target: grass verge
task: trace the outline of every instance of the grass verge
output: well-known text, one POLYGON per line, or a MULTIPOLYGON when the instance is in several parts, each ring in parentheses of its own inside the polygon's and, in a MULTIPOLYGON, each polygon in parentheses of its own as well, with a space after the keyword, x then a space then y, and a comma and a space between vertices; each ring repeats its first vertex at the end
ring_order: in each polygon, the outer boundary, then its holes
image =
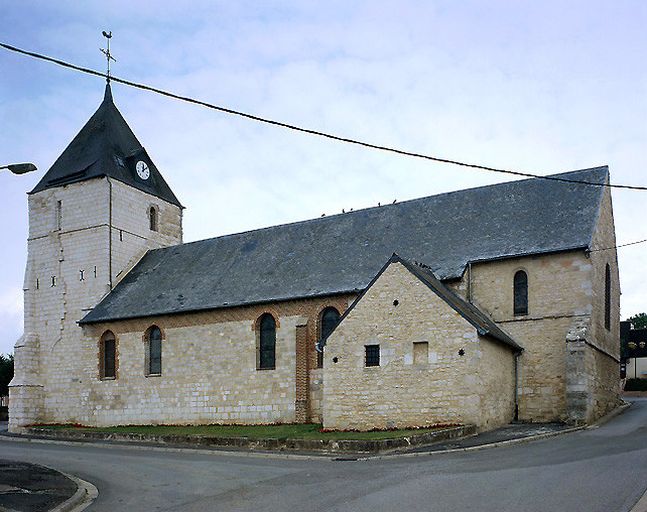
POLYGON ((89 427, 69 425, 41 425, 37 427, 55 430, 65 430, 130 434, 161 435, 196 435, 214 437, 244 437, 254 439, 310 439, 333 440, 376 440, 397 438, 411 436, 439 430, 446 427, 360 432, 351 431, 335 432, 321 432, 322 424, 283 424, 279 425, 197 425, 193 426, 151 425, 141 425, 102 427, 89 427))

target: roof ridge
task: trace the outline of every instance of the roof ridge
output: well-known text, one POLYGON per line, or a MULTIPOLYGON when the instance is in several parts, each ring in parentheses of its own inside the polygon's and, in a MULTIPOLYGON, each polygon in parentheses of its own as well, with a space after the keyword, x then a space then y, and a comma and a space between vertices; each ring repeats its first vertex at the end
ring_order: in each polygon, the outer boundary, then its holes
MULTIPOLYGON (((339 217, 378 209, 395 207, 406 204, 427 200, 431 198, 437 198, 454 194, 502 186, 515 183, 524 183, 537 180, 542 180, 542 178, 524 178, 526 179, 514 180, 445 192, 404 200, 396 203, 392 203, 376 206, 371 206, 346 212, 289 222, 245 230, 182 243, 173 246, 151 249, 150 252, 164 251, 169 249, 221 239, 245 235, 252 233, 261 232, 266 230, 309 223, 322 222, 339 217)), ((588 171, 594 171, 604 169, 608 170, 608 164, 600 166, 547 175, 547 177, 560 177, 571 174, 588 171)))

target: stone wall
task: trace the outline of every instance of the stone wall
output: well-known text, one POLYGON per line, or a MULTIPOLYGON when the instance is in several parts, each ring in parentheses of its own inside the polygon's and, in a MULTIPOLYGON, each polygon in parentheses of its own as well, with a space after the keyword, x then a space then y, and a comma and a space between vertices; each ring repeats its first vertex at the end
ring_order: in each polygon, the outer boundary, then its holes
POLYGON ((505 423, 512 419, 511 403, 514 387, 510 385, 514 358, 512 351, 483 346, 494 342, 478 336, 474 327, 399 263, 392 263, 369 289, 327 341, 324 368, 324 427, 331 429, 356 429, 389 428, 454 423, 471 423, 485 427, 505 423), (365 366, 365 345, 379 344, 380 350, 380 366, 365 366), (498 396, 485 399, 479 390, 484 387, 498 396))
POLYGON ((529 421, 562 421, 567 419, 566 388, 566 333, 590 317, 592 288, 591 281, 592 269, 590 261, 582 250, 555 254, 534 256, 473 264, 471 270, 471 284, 460 287, 465 290, 470 289, 473 303, 487 313, 523 347, 524 351, 519 360, 519 385, 518 389, 519 419, 529 421), (513 277, 518 270, 524 270, 528 277, 528 315, 515 316, 513 312, 513 277))
MULTIPOLYGON (((298 374, 306 375, 298 371, 295 358, 297 333, 300 325, 315 334, 319 312, 330 305, 345 310, 350 298, 342 296, 272 304, 268 307, 260 305, 181 315, 164 316, 84 326, 74 360, 74 368, 67 370, 74 379, 65 391, 55 386, 49 386, 42 422, 78 423, 101 426, 121 424, 192 423, 267 423, 296 421, 297 398, 296 394, 298 374), (276 370, 256 370, 257 337, 256 320, 265 312, 271 313, 277 321, 276 370), (116 379, 101 380, 99 374, 99 339, 106 330, 111 330, 117 339, 118 367, 116 379), (162 375, 146 376, 144 334, 151 325, 157 325, 163 333, 162 350, 162 375)), ((315 360, 314 335, 306 343, 309 360, 315 360)))
POLYGON ((620 295, 615 236, 611 198, 609 191, 605 190, 602 196, 595 230, 588 259, 591 263, 591 313, 586 320, 567 333, 567 387, 568 421, 578 424, 590 423, 620 404, 620 368, 619 353, 620 349, 619 312, 620 295), (608 327, 605 320, 606 272, 607 264, 610 270, 610 287, 609 294, 610 314, 608 327))
POLYGON ((593 377, 590 386, 592 396, 590 409, 586 421, 590 422, 602 416, 620 404, 620 294, 619 272, 616 249, 612 249, 616 243, 612 204, 610 191, 606 189, 603 194, 596 231, 595 231, 590 255, 593 268, 593 309, 588 337, 590 354, 589 359, 593 361, 589 366, 590 373, 593 377), (610 308, 610 325, 608 330, 605 326, 605 276, 607 263, 611 271, 610 308))
MULTIPOLYGON (((12 410, 31 409, 30 419, 12 413, 11 429, 16 429, 26 422, 38 421, 49 415, 47 411, 59 407, 60 396, 69 396, 69 403, 81 402, 83 374, 76 356, 81 350, 83 336, 77 322, 110 291, 110 285, 114 285, 127 262, 137 260, 150 248, 181 242, 181 209, 142 192, 105 177, 41 191, 28 197, 30 223, 28 245, 28 258, 24 281, 25 339, 38 339, 38 350, 27 353, 19 343, 16 348, 16 367, 19 372, 33 364, 30 359, 36 358, 39 367, 38 384, 44 386, 38 398, 30 399, 31 407, 24 406, 30 382, 23 378, 21 396, 12 401, 12 410), (154 201, 160 212, 160 231, 150 231, 147 209, 154 201)), ((20 381, 16 379, 11 387, 16 387, 20 381)))
POLYGON ((150 249, 172 246, 182 243, 182 210, 178 207, 153 196, 115 180, 111 180, 112 190, 112 256, 113 286, 121 280, 127 273, 144 255, 150 249), (156 209, 158 218, 158 231, 150 231, 148 212, 151 206, 156 209))
POLYGON ((590 388, 592 391, 592 406, 587 421, 591 422, 603 416, 621 404, 620 396, 621 388, 621 382, 619 376, 619 363, 610 358, 605 354, 590 346, 588 348, 590 364, 589 369, 591 380, 590 388))
POLYGON ((510 348, 495 340, 481 338, 480 344, 481 354, 481 359, 479 363, 479 376, 478 389, 480 394, 481 408, 481 419, 479 425, 480 430, 489 430, 507 424, 514 419, 515 411, 515 357, 510 357, 510 348))
POLYGON ((620 289, 617 253, 616 249, 608 249, 615 247, 616 243, 611 196, 607 188, 603 194, 596 228, 591 246, 590 260, 592 267, 592 312, 590 325, 588 329, 588 339, 611 356, 620 359, 620 289), (609 330, 605 326, 605 271, 608 263, 611 271, 611 321, 609 330))
POLYGON ((450 284, 454 290, 486 312, 526 349, 519 360, 519 419, 532 421, 559 421, 590 422, 618 404, 619 359, 619 312, 620 294, 616 250, 596 250, 614 247, 616 243, 610 192, 603 193, 590 253, 581 250, 516 258, 472 264, 461 280, 450 284), (524 270, 528 277, 528 315, 513 315, 513 277, 518 270, 524 270), (608 330, 604 324, 605 269, 608 262, 611 270, 611 324, 608 330), (572 341, 583 339, 589 348, 580 348, 572 341))

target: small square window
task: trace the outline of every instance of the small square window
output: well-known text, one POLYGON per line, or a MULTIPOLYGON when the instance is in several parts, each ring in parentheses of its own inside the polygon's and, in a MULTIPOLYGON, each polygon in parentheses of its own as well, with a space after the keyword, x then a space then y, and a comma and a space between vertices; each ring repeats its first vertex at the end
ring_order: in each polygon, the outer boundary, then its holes
POLYGON ((376 366, 380 366, 380 349, 379 345, 365 345, 365 366, 367 367, 376 366))

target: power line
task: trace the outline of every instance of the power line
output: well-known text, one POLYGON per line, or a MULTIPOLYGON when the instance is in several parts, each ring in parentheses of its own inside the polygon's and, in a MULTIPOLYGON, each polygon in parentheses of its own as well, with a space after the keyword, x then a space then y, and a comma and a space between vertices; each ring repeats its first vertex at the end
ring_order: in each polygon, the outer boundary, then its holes
MULTIPOLYGON (((1 42, 0 46, 8 50, 57 64, 67 68, 104 78, 109 78, 114 81, 129 86, 159 94, 164 96, 202 106, 218 111, 264 123, 347 143, 407 156, 443 163, 493 172, 503 173, 517 176, 593 186, 635 190, 647 190, 645 186, 598 183, 581 180, 575 180, 553 176, 545 176, 513 170, 496 168, 437 157, 370 143, 298 126, 223 107, 192 98, 175 94, 161 89, 112 76, 87 68, 79 66, 51 57, 21 49, 1 42)), ((610 247, 590 250, 590 252, 606 251, 639 244, 647 242, 647 238, 610 247)))
POLYGON ((624 247, 629 246, 635 245, 647 242, 647 238, 642 240, 636 241, 622 244, 611 247, 596 249, 592 249, 588 252, 595 252, 602 251, 611 250, 624 247))
MULTIPOLYGON (((132 87, 156 93, 164 96, 194 104, 225 113, 242 117, 255 121, 350 144, 411 157, 490 172, 494 172, 522 177, 601 187, 647 191, 647 186, 626 185, 605 183, 598 183, 582 180, 570 179, 557 176, 546 176, 525 172, 492 167, 433 156, 367 142, 340 136, 279 121, 231 109, 167 91, 147 85, 130 81, 110 75, 110 80, 132 87)), ((0 47, 7 50, 56 64, 60 66, 103 78, 109 78, 106 74, 34 52, 25 50, 0 42, 0 47)))

